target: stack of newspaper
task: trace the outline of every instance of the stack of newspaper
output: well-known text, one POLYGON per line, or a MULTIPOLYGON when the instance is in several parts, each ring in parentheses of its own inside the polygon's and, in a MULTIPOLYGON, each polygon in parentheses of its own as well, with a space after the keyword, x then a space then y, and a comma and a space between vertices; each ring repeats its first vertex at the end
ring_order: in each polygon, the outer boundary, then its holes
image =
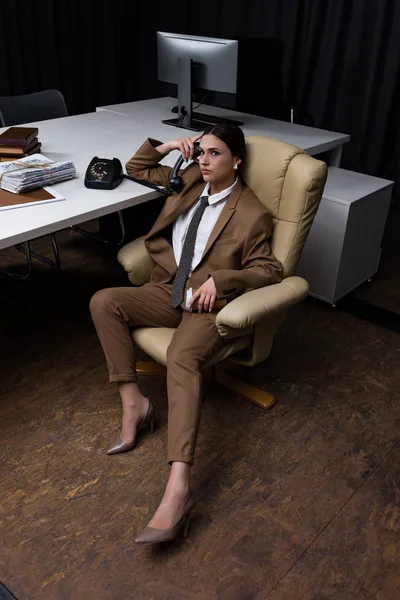
POLYGON ((14 161, 0 163, 0 187, 5 190, 13 193, 18 194, 48 185, 76 177, 76 169, 74 163, 70 161, 55 162, 40 154, 33 154, 33 155, 14 161))

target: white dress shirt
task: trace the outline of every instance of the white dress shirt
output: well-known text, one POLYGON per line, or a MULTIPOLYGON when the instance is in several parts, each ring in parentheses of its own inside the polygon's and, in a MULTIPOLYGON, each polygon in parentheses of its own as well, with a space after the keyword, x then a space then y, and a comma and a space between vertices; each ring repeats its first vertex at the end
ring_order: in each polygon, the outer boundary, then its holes
POLYGON ((200 202, 201 197, 208 196, 209 204, 205 209, 198 228, 195 245, 190 272, 190 274, 199 263, 204 252, 208 239, 227 200, 238 180, 236 177, 235 182, 228 188, 212 195, 208 195, 210 184, 207 183, 197 202, 185 213, 179 216, 173 225, 172 242, 174 254, 177 265, 179 265, 180 260, 184 243, 189 225, 200 202))

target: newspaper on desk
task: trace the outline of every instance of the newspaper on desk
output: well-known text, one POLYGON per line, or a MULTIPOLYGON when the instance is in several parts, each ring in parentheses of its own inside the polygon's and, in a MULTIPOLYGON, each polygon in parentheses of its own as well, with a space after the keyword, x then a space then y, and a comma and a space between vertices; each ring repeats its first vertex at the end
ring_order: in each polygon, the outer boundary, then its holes
POLYGON ((5 190, 17 194, 23 193, 41 187, 54 184, 65 180, 74 178, 76 175, 76 167, 72 161, 55 162, 40 154, 34 154, 30 156, 8 162, 0 162, 0 187, 5 190))

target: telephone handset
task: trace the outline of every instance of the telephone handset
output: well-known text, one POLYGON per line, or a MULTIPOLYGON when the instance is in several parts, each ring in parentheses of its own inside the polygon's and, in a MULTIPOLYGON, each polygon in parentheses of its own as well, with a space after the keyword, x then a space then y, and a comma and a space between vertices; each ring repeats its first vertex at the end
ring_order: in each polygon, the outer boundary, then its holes
MULTIPOLYGON (((178 192, 182 191, 183 184, 182 180, 178 173, 184 161, 182 154, 176 162, 171 172, 169 179, 169 191, 164 187, 153 184, 146 181, 140 180, 128 175, 125 175, 125 178, 135 181, 141 184, 156 190, 164 194, 164 195, 168 195, 173 192, 180 193, 178 192)), ((197 159, 200 155, 200 142, 198 139, 194 144, 194 150, 193 159, 197 159)))
MULTIPOLYGON (((178 173, 184 161, 182 154, 175 164, 171 172, 169 180, 169 185, 171 190, 178 193, 182 191, 183 183, 181 177, 178 176, 178 173)), ((193 159, 197 159, 200 155, 200 141, 198 140, 194 142, 194 148, 193 159)))

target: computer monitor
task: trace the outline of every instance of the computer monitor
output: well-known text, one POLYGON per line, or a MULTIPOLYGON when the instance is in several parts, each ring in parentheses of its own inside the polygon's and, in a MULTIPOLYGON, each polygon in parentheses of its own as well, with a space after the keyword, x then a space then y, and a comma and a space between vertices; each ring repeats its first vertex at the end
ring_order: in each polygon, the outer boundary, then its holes
POLYGON ((178 117, 174 119, 162 120, 163 123, 197 131, 201 131, 218 122, 229 122, 239 125, 243 122, 221 119, 210 121, 205 120, 206 115, 201 114, 201 119, 196 119, 196 113, 192 113, 192 95, 193 89, 201 88, 206 90, 236 94, 237 84, 238 41, 225 39, 178 34, 157 31, 158 79, 161 81, 178 85, 178 117))

